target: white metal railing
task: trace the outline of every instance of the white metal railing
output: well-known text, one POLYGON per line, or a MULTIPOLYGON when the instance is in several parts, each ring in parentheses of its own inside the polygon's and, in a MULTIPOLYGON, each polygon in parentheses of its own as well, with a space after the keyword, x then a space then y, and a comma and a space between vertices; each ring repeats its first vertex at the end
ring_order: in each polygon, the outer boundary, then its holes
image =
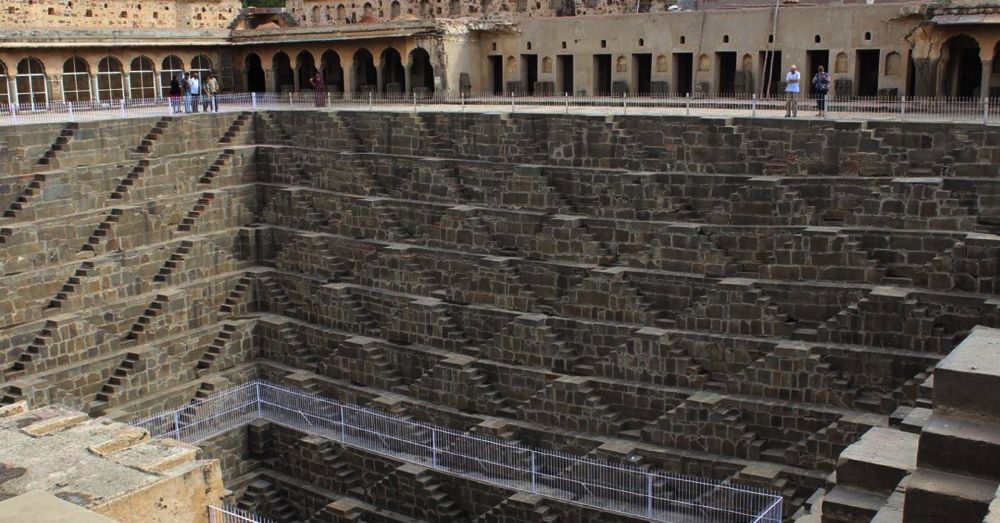
MULTIPOLYGON (((468 111, 583 114, 633 114, 659 116, 693 115, 698 116, 769 118, 785 116, 785 101, 780 95, 768 96, 716 94, 678 94, 585 96, 577 95, 524 96, 488 94, 452 94, 445 92, 429 94, 369 93, 298 92, 294 93, 230 93, 218 95, 211 100, 209 110, 223 111, 294 110, 299 109, 463 112, 468 111)), ((840 96, 834 94, 827 98, 826 109, 828 117, 834 119, 1000 123, 1000 99, 980 98, 904 97, 874 97, 840 96)), ((77 102, 52 102, 25 104, 0 104, 0 126, 33 123, 99 120, 186 113, 205 110, 205 97, 157 97, 153 98, 77 102)), ((814 118, 817 111, 816 100, 804 96, 798 102, 799 118, 814 118)))
POLYGON ((208 507, 209 523, 277 523, 276 521, 250 512, 231 505, 217 506, 211 505, 208 507))
POLYGON ((410 420, 380 411, 334 401, 260 380, 256 380, 226 390, 182 408, 135 421, 131 424, 147 429, 153 437, 168 437, 195 443, 260 419, 333 440, 342 444, 471 479, 598 509, 655 521, 733 523, 780 523, 782 519, 782 497, 767 490, 614 463, 596 458, 540 449, 485 435, 456 431, 410 420))

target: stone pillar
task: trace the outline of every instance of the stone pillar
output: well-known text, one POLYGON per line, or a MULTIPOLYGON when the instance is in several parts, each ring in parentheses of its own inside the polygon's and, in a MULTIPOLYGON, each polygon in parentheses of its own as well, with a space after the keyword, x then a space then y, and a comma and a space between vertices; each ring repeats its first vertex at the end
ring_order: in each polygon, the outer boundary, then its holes
POLYGON ((301 68, 301 64, 296 64, 296 66, 293 70, 293 91, 297 92, 301 91, 300 78, 301 68))
POLYGON ((345 65, 342 62, 341 67, 343 78, 343 89, 345 98, 349 98, 350 96, 355 90, 353 83, 353 71, 354 73, 353 61, 345 65))
POLYGON ((980 98, 985 98, 989 97, 990 84, 992 72, 992 66, 993 60, 991 56, 989 59, 982 59, 981 62, 982 66, 981 73, 980 94, 980 98))
POLYGON ((376 88, 378 92, 382 92, 384 89, 384 71, 385 65, 381 58, 376 68, 377 76, 376 88))

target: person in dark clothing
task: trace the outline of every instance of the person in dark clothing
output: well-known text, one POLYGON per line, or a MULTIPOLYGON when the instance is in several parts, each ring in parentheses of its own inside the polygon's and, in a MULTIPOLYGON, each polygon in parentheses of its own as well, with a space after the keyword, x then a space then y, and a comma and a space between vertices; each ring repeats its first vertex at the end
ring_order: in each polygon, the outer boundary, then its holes
POLYGON ((819 66, 817 72, 813 78, 813 85, 816 98, 817 109, 818 113, 817 116, 822 117, 826 117, 827 98, 829 90, 830 80, 829 74, 825 72, 824 66, 819 66))
POLYGON ((181 80, 179 75, 175 75, 171 80, 170 84, 169 93, 171 109, 172 114, 181 112, 181 96, 183 95, 183 91, 181 87, 181 80))
POLYGON ((319 70, 316 70, 314 76, 309 80, 314 91, 315 101, 315 107, 321 107, 325 106, 325 89, 323 76, 319 70))

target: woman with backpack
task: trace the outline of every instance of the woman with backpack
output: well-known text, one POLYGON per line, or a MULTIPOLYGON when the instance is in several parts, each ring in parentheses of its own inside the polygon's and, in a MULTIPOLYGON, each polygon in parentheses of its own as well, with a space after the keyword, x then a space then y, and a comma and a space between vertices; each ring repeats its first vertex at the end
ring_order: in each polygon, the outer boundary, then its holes
POLYGON ((830 76, 825 71, 824 66, 819 66, 817 72, 812 81, 815 94, 818 113, 817 114, 818 117, 826 117, 826 112, 827 97, 829 90, 830 76))

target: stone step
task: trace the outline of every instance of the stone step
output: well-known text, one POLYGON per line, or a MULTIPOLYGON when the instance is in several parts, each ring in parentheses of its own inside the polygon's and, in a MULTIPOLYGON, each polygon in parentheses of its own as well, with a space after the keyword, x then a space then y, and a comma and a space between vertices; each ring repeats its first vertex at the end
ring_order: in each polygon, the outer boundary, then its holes
POLYGON ((920 468, 911 476, 908 483, 904 507, 904 515, 907 523, 976 522, 982 521, 996 493, 998 482, 929 469, 920 468))
POLYGON ((1000 481, 1000 423, 946 416, 934 413, 925 424, 919 439, 919 460, 921 467, 927 466, 936 469, 971 475, 995 481, 1000 481))

